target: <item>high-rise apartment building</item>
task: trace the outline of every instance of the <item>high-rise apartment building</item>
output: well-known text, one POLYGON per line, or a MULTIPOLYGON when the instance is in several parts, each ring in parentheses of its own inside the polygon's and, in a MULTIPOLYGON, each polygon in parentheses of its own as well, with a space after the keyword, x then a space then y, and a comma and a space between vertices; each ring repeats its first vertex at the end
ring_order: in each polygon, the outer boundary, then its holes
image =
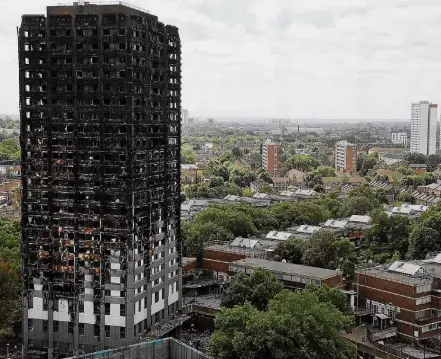
POLYGON ((393 144, 402 145, 405 147, 407 147, 408 140, 408 136, 406 132, 393 132, 391 135, 391 140, 393 144))
POLYGON ((279 171, 279 163, 280 145, 272 142, 268 140, 263 143, 262 148, 262 168, 270 174, 277 174, 279 171))
POLYGON ((180 241, 178 237, 180 222, 180 160, 181 52, 178 28, 160 23, 158 18, 140 9, 120 4, 96 5, 86 2, 63 6, 48 6, 46 15, 24 15, 18 32, 23 196, 22 206, 23 298, 23 325, 24 357, 58 357, 128 345, 136 342, 153 327, 168 321, 181 307, 180 241))
POLYGON ((347 141, 341 141, 336 143, 335 148, 335 167, 336 171, 341 171, 347 173, 356 172, 357 148, 356 144, 352 144, 347 141))
POLYGON ((410 151, 427 155, 435 154, 436 150, 437 130, 437 105, 426 101, 411 104, 411 128, 410 151))

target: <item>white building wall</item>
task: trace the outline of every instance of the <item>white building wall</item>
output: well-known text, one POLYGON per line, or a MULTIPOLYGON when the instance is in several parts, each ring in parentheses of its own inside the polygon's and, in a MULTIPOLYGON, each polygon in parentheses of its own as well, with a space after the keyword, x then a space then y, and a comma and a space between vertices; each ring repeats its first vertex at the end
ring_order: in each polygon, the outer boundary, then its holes
POLYGON ((120 305, 118 304, 112 304, 111 302, 110 307, 110 315, 105 315, 105 325, 116 326, 121 327, 125 327, 126 323, 125 322, 125 317, 120 316, 120 305))
POLYGON ((410 148, 411 152, 421 153, 427 155, 434 154, 436 151, 436 141, 437 133, 436 135, 437 123, 437 105, 426 102, 421 102, 417 103, 413 103, 411 111, 411 135, 410 148))
POLYGON ((94 314, 94 306, 93 302, 89 301, 84 301, 84 313, 79 313, 79 322, 82 323, 91 324, 95 324, 96 320, 96 318, 94 314))
POLYGON ((33 297, 33 308, 29 309, 28 312, 28 318, 31 319, 37 319, 48 320, 48 311, 43 310, 43 298, 35 297, 33 297))

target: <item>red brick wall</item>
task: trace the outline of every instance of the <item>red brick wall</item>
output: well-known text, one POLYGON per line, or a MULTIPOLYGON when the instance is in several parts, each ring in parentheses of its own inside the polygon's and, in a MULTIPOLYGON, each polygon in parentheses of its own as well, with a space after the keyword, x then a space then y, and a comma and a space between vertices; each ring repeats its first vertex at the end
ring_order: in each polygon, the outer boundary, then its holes
POLYGON ((203 258, 206 259, 210 259, 227 262, 233 262, 242 259, 246 258, 245 254, 228 252, 217 250, 205 249, 204 252, 203 258))
POLYGON ((191 262, 184 266, 183 270, 185 271, 189 271, 197 268, 197 261, 195 258, 195 260, 191 262))
POLYGON ((323 281, 323 283, 329 287, 333 288, 337 288, 342 287, 342 275, 336 275, 334 276, 329 278, 323 281))
POLYGON ((221 261, 203 258, 202 267, 203 268, 207 270, 222 272, 227 273, 229 272, 229 266, 230 262, 221 261))

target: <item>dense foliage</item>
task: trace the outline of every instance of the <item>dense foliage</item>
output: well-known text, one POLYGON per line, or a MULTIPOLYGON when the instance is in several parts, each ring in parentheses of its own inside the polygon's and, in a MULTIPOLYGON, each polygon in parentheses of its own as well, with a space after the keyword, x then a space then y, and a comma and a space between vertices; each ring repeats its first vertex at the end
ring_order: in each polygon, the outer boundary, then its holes
POLYGON ((223 293, 221 303, 222 307, 231 308, 237 305, 243 305, 248 302, 259 310, 266 310, 268 306, 269 301, 274 298, 276 294, 280 293, 283 289, 283 285, 281 281, 275 279, 275 277, 268 271, 264 269, 257 269, 250 275, 240 273, 235 276, 227 289, 223 293))
MULTIPOLYGON (((283 291, 277 294, 269 303, 267 310, 258 309, 248 302, 243 305, 222 309, 216 318, 216 329, 209 342, 208 347, 208 353, 217 359, 250 358, 259 359, 292 358, 307 359, 312 358, 323 359, 332 358, 341 359, 352 358, 355 354, 355 347, 341 335, 347 330, 353 322, 353 315, 348 315, 340 296, 335 289, 319 289, 311 287, 303 291, 283 291)), ((278 281, 274 276, 273 281, 278 281)))
POLYGON ((0 160, 8 160, 19 161, 20 159, 20 153, 21 155, 20 148, 18 142, 10 138, 1 141, 0 143, 0 160))
POLYGON ((7 335, 13 334, 18 335, 19 332, 21 315, 20 309, 21 275, 20 271, 21 267, 21 263, 19 239, 19 222, 0 217, 0 334, 7 335))

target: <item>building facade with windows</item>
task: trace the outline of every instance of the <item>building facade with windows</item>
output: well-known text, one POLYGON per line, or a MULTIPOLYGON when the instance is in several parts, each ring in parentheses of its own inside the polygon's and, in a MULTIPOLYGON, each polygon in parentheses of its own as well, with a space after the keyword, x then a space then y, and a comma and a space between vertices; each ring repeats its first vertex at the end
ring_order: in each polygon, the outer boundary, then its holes
POLYGON ((375 316, 379 316, 384 322, 385 326, 391 326, 396 327, 396 334, 400 339, 417 344, 423 344, 428 339, 438 337, 441 333, 441 296, 439 292, 441 285, 441 254, 430 260, 406 262, 398 261, 387 268, 374 267, 360 270, 356 273, 355 284, 358 295, 358 309, 365 309, 375 316))
POLYGON ((391 135, 391 140, 393 144, 402 145, 405 147, 407 147, 408 140, 408 136, 406 132, 393 132, 391 135))
POLYGON ((347 141, 341 141, 336 143, 335 148, 335 167, 336 171, 340 171, 345 173, 349 173, 356 172, 357 148, 356 144, 352 144, 347 141))
POLYGON ((278 173, 280 169, 279 167, 280 145, 275 143, 271 142, 271 140, 267 140, 262 146, 262 168, 270 174, 274 175, 278 173))
POLYGON ((28 358, 68 356, 136 343, 152 328, 170 320, 181 307, 180 241, 178 237, 180 222, 180 166, 181 48, 178 28, 160 23, 158 18, 140 9, 120 4, 96 5, 82 2, 71 5, 48 6, 46 15, 24 15, 18 32, 23 200, 22 204, 23 304, 23 328, 24 356, 28 358))
POLYGON ((411 128, 410 151, 416 153, 427 155, 435 154, 436 150, 437 134, 437 105, 426 101, 411 104, 411 128))

